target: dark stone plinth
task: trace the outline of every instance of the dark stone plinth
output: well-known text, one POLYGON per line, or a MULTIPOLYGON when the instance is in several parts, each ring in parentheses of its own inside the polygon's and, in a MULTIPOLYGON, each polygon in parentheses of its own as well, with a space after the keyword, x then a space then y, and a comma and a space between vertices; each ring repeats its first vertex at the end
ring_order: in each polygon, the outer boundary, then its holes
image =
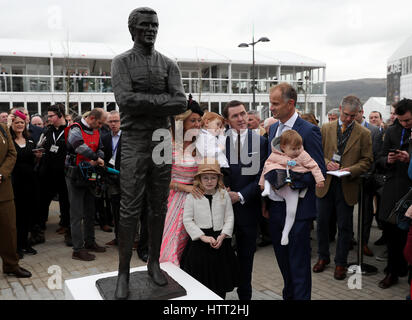
MULTIPOLYGON (((165 300, 187 295, 187 291, 163 270, 162 271, 168 280, 168 284, 164 286, 160 286, 156 285, 146 271, 137 271, 130 274, 129 285, 129 293, 128 300, 165 300)), ((112 277, 103 278, 96 281, 96 287, 104 300, 115 300, 115 294, 117 279, 117 275, 112 277)))

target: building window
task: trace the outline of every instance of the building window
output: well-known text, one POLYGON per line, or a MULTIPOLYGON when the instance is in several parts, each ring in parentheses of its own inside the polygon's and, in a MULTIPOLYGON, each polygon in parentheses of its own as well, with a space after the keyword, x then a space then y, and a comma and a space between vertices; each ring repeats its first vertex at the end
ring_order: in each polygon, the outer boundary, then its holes
POLYGON ((8 112, 10 108, 10 104, 7 102, 0 102, 0 112, 8 112))
POLYGON ((38 103, 36 102, 28 102, 27 104, 27 108, 30 116, 35 115, 33 114, 38 114, 39 112, 38 107, 38 103))
POLYGON ((47 114, 48 107, 52 104, 49 102, 42 102, 41 105, 41 114, 47 114))
POLYGON ((106 107, 108 112, 113 111, 111 110, 116 110, 116 104, 113 102, 109 102, 111 103, 107 103, 106 107))
POLYGON ((215 112, 215 113, 219 114, 219 103, 217 102, 212 102, 211 105, 211 112, 215 112))
POLYGON ((87 102, 82 102, 81 105, 81 113, 83 114, 88 111, 91 111, 91 103, 87 102))

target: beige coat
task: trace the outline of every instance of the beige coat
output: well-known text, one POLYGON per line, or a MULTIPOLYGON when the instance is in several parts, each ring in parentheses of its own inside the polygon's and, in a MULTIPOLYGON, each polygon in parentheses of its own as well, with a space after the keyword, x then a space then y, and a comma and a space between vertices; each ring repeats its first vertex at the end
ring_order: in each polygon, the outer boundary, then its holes
MULTIPOLYGON (((359 124, 355 120, 354 126, 343 153, 340 163, 341 168, 347 168, 351 171, 351 176, 345 176, 341 178, 342 188, 345 200, 348 205, 353 206, 358 202, 359 184, 360 183, 359 176, 368 171, 373 161, 372 144, 371 135, 369 130, 359 124)), ((321 129, 322 139, 322 144, 326 166, 330 162, 335 152, 337 152, 337 131, 338 121, 334 121, 329 123, 324 124, 321 129)), ((316 188, 316 196, 322 198, 326 195, 329 189, 332 177, 331 175, 327 175, 324 188, 316 188)))
POLYGON ((230 197, 226 190, 217 191, 213 196, 212 203, 212 210, 210 210, 209 200, 205 197, 195 200, 191 193, 187 195, 184 208, 183 219, 183 223, 187 232, 192 240, 197 240, 204 234, 201 229, 213 228, 214 231, 222 230, 221 232, 231 237, 233 232, 234 222, 234 218, 233 209, 230 197))
POLYGON ((11 174, 13 170, 17 157, 17 153, 15 149, 14 144, 10 132, 5 124, 0 124, 4 130, 7 134, 7 139, 4 135, 0 129, 0 173, 2 176, 2 181, 0 184, 0 202, 5 201, 13 200, 14 198, 13 189, 11 179, 11 174))
POLYGON ((0 184, 0 256, 3 262, 3 272, 12 272, 18 267, 17 244, 16 219, 13 189, 11 179, 11 173, 14 167, 16 161, 17 155, 11 135, 6 125, 0 124, 7 134, 7 139, 0 129, 0 173, 2 176, 2 181, 0 184))

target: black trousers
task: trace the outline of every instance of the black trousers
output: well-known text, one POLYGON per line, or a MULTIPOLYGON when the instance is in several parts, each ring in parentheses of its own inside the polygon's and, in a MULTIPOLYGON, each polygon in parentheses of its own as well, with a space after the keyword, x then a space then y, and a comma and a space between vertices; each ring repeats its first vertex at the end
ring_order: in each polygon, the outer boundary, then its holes
POLYGON ((98 214, 98 221, 101 227, 105 225, 109 225, 113 218, 110 201, 110 199, 108 199, 107 194, 106 194, 101 197, 96 197, 95 204, 96 210, 98 214))
POLYGON ((363 230, 362 235, 362 243, 363 245, 367 245, 370 237, 371 226, 372 226, 374 214, 373 213, 373 199, 376 194, 378 204, 377 207, 377 211, 375 217, 379 217, 380 197, 377 193, 373 192, 369 192, 365 190, 364 195, 364 203, 363 216, 362 214, 363 219, 362 230, 363 230))
POLYGON ((44 224, 48 221, 49 209, 51 202, 55 196, 55 195, 59 195, 60 215, 60 225, 66 228, 70 228, 70 206, 67 186, 66 183, 64 171, 59 172, 50 172, 47 176, 43 176, 40 180, 42 193, 40 208, 40 218, 39 223, 44 224))
POLYGON ((33 211, 31 207, 34 204, 28 201, 23 197, 20 198, 15 198, 16 218, 17 240, 17 250, 27 249, 28 245, 28 235, 30 227, 32 224, 31 215, 33 211))
POLYGON ((408 265, 404 257, 403 252, 407 239, 408 231, 403 230, 397 227, 397 225, 392 224, 385 222, 384 228, 385 232, 385 236, 387 240, 388 256, 386 271, 387 274, 391 274, 395 276, 403 276, 407 275, 408 269, 408 265))
POLYGON ((317 224, 317 229, 318 249, 319 259, 325 260, 330 258, 329 243, 329 234, 330 216, 331 212, 336 212, 338 228, 338 236, 336 248, 335 263, 338 266, 346 266, 350 243, 353 236, 353 206, 349 206, 344 199, 341 182, 339 179, 334 177, 331 182, 328 193, 322 198, 317 198, 317 207, 318 211, 317 224))

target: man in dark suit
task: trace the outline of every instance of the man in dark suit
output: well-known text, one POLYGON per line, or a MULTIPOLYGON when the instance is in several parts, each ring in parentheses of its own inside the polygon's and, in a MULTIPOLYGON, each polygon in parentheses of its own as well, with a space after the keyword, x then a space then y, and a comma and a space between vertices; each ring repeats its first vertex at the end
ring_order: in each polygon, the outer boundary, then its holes
POLYGON ((223 115, 230 128, 227 132, 226 147, 226 155, 230 168, 230 175, 229 194, 232 201, 235 219, 235 235, 237 247, 237 255, 239 260, 240 270, 240 282, 237 292, 240 300, 250 300, 252 296, 252 290, 251 283, 254 255, 256 248, 257 227, 261 212, 261 203, 260 190, 258 183, 263 166, 267 153, 267 142, 266 138, 260 136, 251 130, 247 129, 248 121, 248 116, 244 105, 239 101, 230 101, 223 110, 223 115))
POLYGON ((408 231, 403 230, 396 225, 386 221, 395 205, 406 193, 412 185, 412 181, 408 177, 408 170, 412 145, 411 135, 412 131, 412 100, 404 98, 396 104, 393 110, 396 116, 392 125, 387 128, 385 135, 381 154, 377 164, 383 171, 388 178, 383 186, 382 199, 380 206, 379 217, 381 221, 385 221, 384 226, 384 230, 388 253, 387 265, 385 269, 385 278, 379 282, 379 287, 383 289, 387 289, 398 282, 398 278, 407 275, 407 271, 408 267, 403 252, 406 243, 408 231))
MULTIPOLYGON (((311 257, 310 234, 312 223, 317 214, 316 208, 315 181, 311 173, 307 173, 303 176, 302 180, 308 187, 305 197, 299 199, 295 221, 289 235, 289 243, 286 247, 281 245, 281 238, 286 216, 286 204, 284 200, 275 194, 272 190, 269 196, 268 209, 270 228, 275 255, 284 280, 283 299, 288 300, 309 300, 311 296, 311 257)), ((268 152, 271 153, 270 142, 284 131, 292 129, 298 132, 302 136, 304 150, 316 161, 322 172, 326 173, 322 148, 320 131, 318 127, 300 118, 295 110, 297 98, 297 93, 291 85, 286 83, 282 83, 270 89, 270 109, 274 118, 279 120, 269 128, 268 152)))
POLYGON ((369 249, 368 244, 374 214, 373 213, 373 199, 375 195, 379 200, 379 194, 378 196, 376 185, 374 182, 374 178, 373 174, 375 170, 375 162, 378 158, 383 144, 383 136, 382 132, 379 127, 367 122, 364 117, 364 113, 363 106, 361 106, 359 111, 355 118, 357 122, 370 131, 372 141, 373 163, 370 170, 369 169, 370 176, 365 179, 364 195, 363 222, 362 243, 362 247, 363 253, 367 256, 373 256, 373 252, 369 249))
MULTIPOLYGON (((120 116, 118 111, 114 110, 109 113, 107 122, 110 128, 110 132, 102 136, 102 142, 105 152, 104 161, 108 167, 120 170, 121 139, 120 120, 120 116)), ((107 243, 109 245, 117 245, 120 202, 120 181, 118 179, 112 181, 108 190, 107 191, 110 201, 110 208, 105 212, 101 212, 101 220, 111 220, 109 216, 113 215, 115 231, 115 239, 107 243)), ((110 221, 103 221, 106 225, 110 221)), ((103 211, 104 207, 99 209, 103 211)))

